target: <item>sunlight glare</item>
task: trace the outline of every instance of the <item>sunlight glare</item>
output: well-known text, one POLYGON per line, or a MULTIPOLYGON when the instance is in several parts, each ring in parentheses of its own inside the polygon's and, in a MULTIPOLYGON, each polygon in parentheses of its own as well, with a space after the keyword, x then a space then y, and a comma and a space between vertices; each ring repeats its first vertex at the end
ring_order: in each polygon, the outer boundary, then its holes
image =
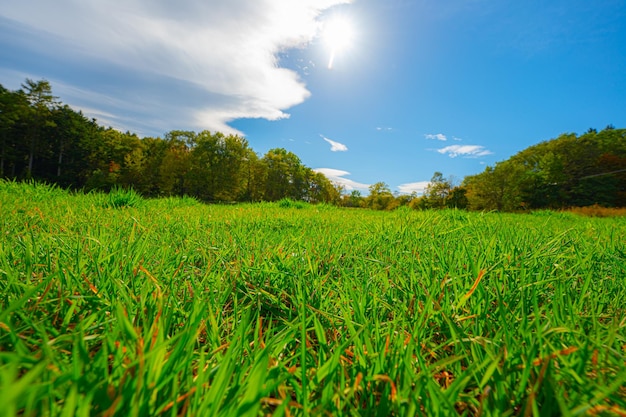
POLYGON ((326 21, 323 28, 323 39, 330 49, 330 57, 328 65, 328 69, 332 69, 336 53, 346 49, 351 46, 354 38, 354 31, 351 22, 344 17, 336 16, 326 21))

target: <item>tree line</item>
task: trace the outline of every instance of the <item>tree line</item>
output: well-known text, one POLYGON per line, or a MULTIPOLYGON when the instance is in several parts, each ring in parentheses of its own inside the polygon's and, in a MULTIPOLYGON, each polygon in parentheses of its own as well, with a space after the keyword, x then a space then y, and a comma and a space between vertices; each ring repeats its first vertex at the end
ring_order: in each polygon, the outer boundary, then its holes
POLYGON ((470 209, 512 211, 534 209, 558 209, 596 205, 607 207, 626 207, 626 129, 616 129, 610 125, 601 131, 591 129, 579 136, 575 134, 564 134, 552 140, 542 142, 530 147, 476 175, 466 177, 463 182, 470 209))
POLYGON ((371 185, 369 195, 359 201, 362 206, 377 209, 391 209, 404 205, 419 209, 459 208, 473 210, 519 211, 543 209, 563 209, 596 205, 604 207, 626 207, 626 129, 618 129, 610 125, 600 132, 592 128, 580 136, 572 133, 561 135, 555 139, 542 142, 526 149, 506 160, 487 167, 482 173, 465 177, 457 186, 452 178, 445 178, 439 171, 434 174, 423 195, 394 196, 384 182, 371 185))
POLYGON ((436 171, 423 195, 397 195, 383 182, 372 184, 366 197, 356 190, 348 194, 322 174, 304 166, 296 155, 282 148, 271 149, 263 156, 258 155, 242 137, 214 132, 171 131, 162 138, 140 138, 135 134, 104 127, 60 102, 53 94, 49 82, 26 79, 21 88, 13 92, 0 85, 0 178, 40 180, 82 190, 108 190, 114 187, 132 188, 146 197, 189 195, 208 202, 276 201, 286 198, 317 203, 321 202, 352 207, 365 207, 378 210, 390 210, 403 206, 419 209, 459 208, 463 209, 513 211, 532 209, 555 209, 593 205, 626 207, 626 130, 610 126, 599 132, 591 128, 584 135, 566 134, 530 147, 478 174, 466 177, 460 184, 436 171))
POLYGON ((344 198, 344 205, 366 207, 374 209, 392 209, 404 205, 418 209, 456 208, 474 210, 518 211, 544 209, 563 209, 596 205, 604 207, 626 207, 626 129, 617 129, 610 125, 601 131, 590 129, 580 136, 570 133, 532 146, 503 161, 487 167, 482 173, 465 177, 459 185, 451 178, 445 178, 442 173, 436 171, 423 195, 406 195, 394 196, 387 185, 381 182, 370 186, 368 196, 363 198, 357 191, 344 198))
POLYGON ((236 135, 209 132, 171 131, 162 138, 140 138, 135 134, 99 126, 95 119, 90 119, 59 102, 53 94, 49 82, 27 79, 20 90, 10 91, 0 84, 0 178, 23 180, 32 179, 58 184, 64 187, 88 190, 98 189, 106 191, 114 187, 130 187, 147 197, 189 195, 208 202, 225 201, 274 201, 286 198, 311 202, 340 203, 341 190, 324 176, 303 165, 296 155, 281 148, 271 149, 261 157, 250 147, 246 139, 236 135))

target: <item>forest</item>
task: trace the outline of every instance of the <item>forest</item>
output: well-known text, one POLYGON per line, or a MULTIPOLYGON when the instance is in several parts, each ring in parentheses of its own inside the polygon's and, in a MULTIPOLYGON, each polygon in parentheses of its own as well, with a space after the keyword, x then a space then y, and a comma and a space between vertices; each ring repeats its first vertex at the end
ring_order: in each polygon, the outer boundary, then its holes
POLYGON ((539 143, 524 150, 477 175, 466 177, 463 184, 466 190, 470 209, 510 211, 528 209, 557 209, 595 205, 607 207, 626 207, 626 129, 616 129, 610 125, 600 132, 590 128, 584 135, 563 134, 555 139, 539 143))
POLYGON ((108 191, 114 187, 131 188, 145 197, 176 196, 192 196, 204 202, 239 202, 291 200, 388 210, 403 206, 419 209, 454 208, 478 210, 518 211, 538 209, 558 209, 596 205, 607 207, 626 207, 626 129, 617 129, 610 125, 600 132, 592 128, 582 135, 569 133, 530 147, 478 174, 466 177, 460 184, 436 171, 424 195, 396 195, 384 181, 371 185, 365 197, 358 190, 348 193, 323 175, 304 165, 298 156, 282 148, 270 149, 263 157, 256 153, 245 138, 217 132, 174 130, 161 137, 144 137, 103 126, 61 102, 54 96, 49 81, 26 79, 19 90, 11 91, 0 85, 0 178, 41 181, 73 189, 108 191))
POLYGON ((164 138, 140 137, 133 133, 100 126, 95 119, 91 119, 56 100, 48 81, 35 81, 27 79, 20 90, 10 91, 0 85, 0 177, 19 180, 37 180, 75 189, 107 191, 114 187, 132 188, 142 195, 148 197, 189 195, 206 202, 261 201, 274 201, 286 198, 311 202, 337 203, 341 197, 340 192, 326 177, 303 165, 296 155, 281 148, 269 150, 262 158, 251 148, 245 138, 206 131, 198 132, 177 130, 167 133, 164 138))

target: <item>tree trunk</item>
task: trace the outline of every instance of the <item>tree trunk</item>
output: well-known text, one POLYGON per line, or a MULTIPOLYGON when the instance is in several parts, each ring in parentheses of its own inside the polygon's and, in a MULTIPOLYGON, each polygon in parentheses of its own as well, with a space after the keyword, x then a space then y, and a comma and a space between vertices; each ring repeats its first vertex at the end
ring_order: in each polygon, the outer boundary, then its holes
POLYGON ((64 146, 63 139, 61 139, 60 146, 58 161, 57 172, 57 177, 61 177, 62 169, 63 154, 64 150, 64 146))
POLYGON ((6 157, 6 137, 4 133, 2 136, 2 144, 0 154, 0 178, 4 178, 5 159, 6 157))
POLYGON ((35 138, 34 134, 31 140, 29 154, 29 160, 27 172, 27 178, 30 179, 32 178, 32 174, 34 158, 35 142, 35 138))
POLYGON ((31 123, 33 123, 28 130, 28 136, 30 140, 29 149, 29 155, 27 171, 27 178, 31 179, 33 175, 34 159, 35 149, 37 141, 37 137, 38 133, 37 125, 39 122, 38 118, 34 117, 31 123))

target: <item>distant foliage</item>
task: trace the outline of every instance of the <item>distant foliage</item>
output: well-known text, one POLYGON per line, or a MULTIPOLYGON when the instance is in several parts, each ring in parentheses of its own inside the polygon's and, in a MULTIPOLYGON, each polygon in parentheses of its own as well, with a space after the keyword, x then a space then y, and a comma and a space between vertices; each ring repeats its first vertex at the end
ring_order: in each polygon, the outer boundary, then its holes
POLYGON ((581 136, 573 134, 564 134, 555 139, 537 144, 522 151, 507 160, 486 168, 483 173, 465 178, 463 185, 467 190, 468 208, 482 210, 517 211, 540 209, 562 209, 570 207, 600 206, 605 207, 626 207, 626 129, 616 129, 608 125, 605 130, 599 132, 591 129, 581 136))

